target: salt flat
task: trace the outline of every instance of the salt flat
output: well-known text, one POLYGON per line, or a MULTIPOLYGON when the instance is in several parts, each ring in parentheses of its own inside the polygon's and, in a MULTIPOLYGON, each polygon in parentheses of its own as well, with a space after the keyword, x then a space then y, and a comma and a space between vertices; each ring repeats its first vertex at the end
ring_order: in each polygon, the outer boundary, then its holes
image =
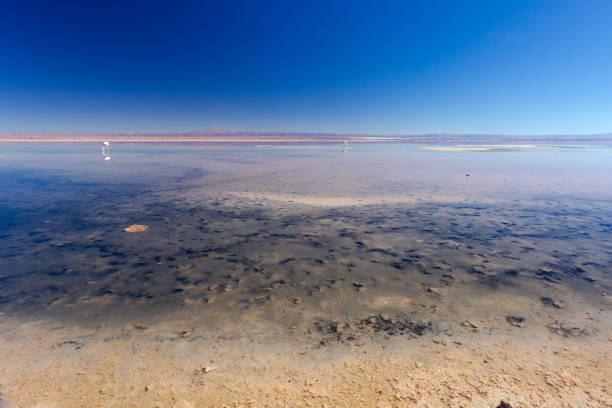
POLYGON ((609 403, 612 342, 611 243, 612 187, 608 178, 612 151, 601 146, 536 152, 431 151, 420 145, 384 143, 344 146, 327 144, 287 149, 260 149, 253 146, 232 146, 219 150, 177 145, 116 145, 109 162, 88 145, 3 145, 0 172, 2 230, 0 252, 0 390, 4 406, 153 406, 200 407, 225 406, 498 406, 502 400, 514 406, 605 406, 609 403), (147 231, 125 233, 130 225, 147 225, 147 231))

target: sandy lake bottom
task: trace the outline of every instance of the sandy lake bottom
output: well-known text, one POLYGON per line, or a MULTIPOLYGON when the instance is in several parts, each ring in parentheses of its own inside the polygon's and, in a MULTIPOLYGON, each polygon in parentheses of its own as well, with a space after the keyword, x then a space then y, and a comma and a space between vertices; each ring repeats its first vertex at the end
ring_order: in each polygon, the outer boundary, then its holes
POLYGON ((272 146, 230 145, 212 149, 197 145, 161 144, 113 144, 111 160, 103 161, 97 144, 0 145, 0 407, 360 407, 612 407, 612 146, 596 145, 472 149, 442 145, 399 143, 316 144, 272 146), (131 225, 149 226, 144 232, 124 232, 131 225))

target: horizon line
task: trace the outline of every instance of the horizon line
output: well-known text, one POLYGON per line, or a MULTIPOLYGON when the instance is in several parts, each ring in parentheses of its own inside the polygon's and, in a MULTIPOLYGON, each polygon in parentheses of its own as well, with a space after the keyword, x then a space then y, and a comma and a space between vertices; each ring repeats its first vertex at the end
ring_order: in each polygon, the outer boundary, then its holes
POLYGON ((588 133, 483 133, 462 132, 458 133, 441 132, 413 133, 359 133, 355 132, 343 133, 330 132, 264 131, 231 130, 213 127, 209 128, 183 131, 147 132, 148 131, 130 132, 121 131, 109 132, 75 131, 67 132, 46 131, 38 132, 0 131, 0 139, 15 138, 83 138, 108 136, 141 138, 142 137, 186 137, 190 138, 203 136, 212 137, 245 136, 251 138, 270 136, 275 137, 305 137, 362 138, 447 138, 460 139, 468 137, 475 138, 515 138, 532 139, 565 138, 612 137, 612 132, 588 133))

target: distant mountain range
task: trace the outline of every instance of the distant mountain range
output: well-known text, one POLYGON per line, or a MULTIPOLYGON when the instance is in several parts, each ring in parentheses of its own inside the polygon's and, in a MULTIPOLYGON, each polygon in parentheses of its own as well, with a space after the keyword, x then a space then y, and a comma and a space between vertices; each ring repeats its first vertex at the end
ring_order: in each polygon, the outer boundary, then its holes
POLYGON ((214 127, 210 127, 205 129, 186 132, 142 133, 36 133, 0 132, 0 141, 97 141, 101 140, 122 141, 190 141, 215 142, 282 142, 305 141, 407 141, 411 140, 420 141, 456 141, 483 140, 548 141, 612 141, 612 133, 580 135, 507 135, 485 134, 438 134, 402 135, 348 134, 293 132, 256 132, 229 130, 214 127))

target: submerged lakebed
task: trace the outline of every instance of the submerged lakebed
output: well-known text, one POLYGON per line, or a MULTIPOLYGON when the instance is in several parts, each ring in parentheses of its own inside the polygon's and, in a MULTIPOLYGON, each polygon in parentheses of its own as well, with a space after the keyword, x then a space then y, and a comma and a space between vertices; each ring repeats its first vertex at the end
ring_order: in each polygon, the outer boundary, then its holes
POLYGON ((113 144, 111 160, 102 160, 98 145, 88 144, 0 144, 0 189, 0 405, 13 406, 311 406, 497 406, 503 401, 514 406, 602 406, 609 405, 612 340, 612 146, 605 144, 545 144, 533 145, 413 143, 297 144, 275 145, 113 144), (124 232, 131 224, 149 227, 141 232, 124 232))

